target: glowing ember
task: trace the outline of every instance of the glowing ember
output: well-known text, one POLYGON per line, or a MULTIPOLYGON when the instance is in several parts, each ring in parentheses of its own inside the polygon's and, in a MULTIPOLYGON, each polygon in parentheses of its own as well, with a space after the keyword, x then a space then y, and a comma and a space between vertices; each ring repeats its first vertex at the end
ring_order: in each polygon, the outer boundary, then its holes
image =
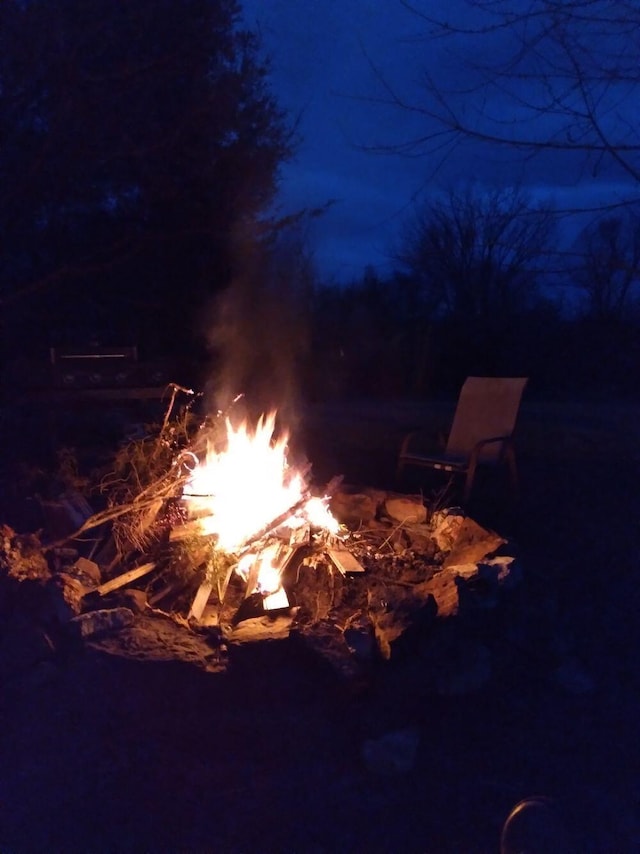
POLYGON ((293 529, 306 523, 336 533, 339 526, 328 510, 325 499, 315 498, 305 499, 307 487, 301 474, 292 469, 287 462, 287 434, 274 441, 275 413, 259 418, 256 428, 252 431, 245 422, 236 429, 227 418, 227 448, 221 452, 209 447, 205 460, 196 464, 184 493, 192 512, 201 516, 199 523, 203 533, 216 536, 218 548, 229 553, 235 553, 273 521, 284 515, 283 524, 293 529), (290 510, 293 515, 285 518, 290 510))

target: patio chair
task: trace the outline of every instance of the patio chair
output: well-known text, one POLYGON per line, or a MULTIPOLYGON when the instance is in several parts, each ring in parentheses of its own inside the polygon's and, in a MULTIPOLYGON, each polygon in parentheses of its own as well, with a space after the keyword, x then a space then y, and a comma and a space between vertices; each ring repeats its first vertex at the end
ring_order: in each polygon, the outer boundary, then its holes
POLYGON ((446 446, 438 450, 424 445, 424 431, 414 430, 404 436, 399 453, 397 469, 398 479, 407 466, 435 469, 450 473, 452 478, 457 475, 465 475, 463 501, 467 503, 472 490, 478 465, 497 466, 503 464, 507 467, 513 492, 517 495, 517 473, 515 453, 512 438, 522 395, 528 378, 468 377, 462 386, 446 446))

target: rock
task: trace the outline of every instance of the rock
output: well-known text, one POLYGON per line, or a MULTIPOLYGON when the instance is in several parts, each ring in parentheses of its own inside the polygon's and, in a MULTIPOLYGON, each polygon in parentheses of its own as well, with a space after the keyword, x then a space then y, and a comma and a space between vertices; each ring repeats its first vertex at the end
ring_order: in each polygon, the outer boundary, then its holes
POLYGON ((52 598, 52 602, 55 614, 59 622, 66 623, 82 612, 83 600, 88 590, 79 579, 63 571, 55 576, 49 586, 52 598))
POLYGON ((376 498, 370 494, 363 492, 350 493, 339 489, 330 499, 329 508, 338 521, 348 526, 355 526, 371 522, 376 516, 378 504, 376 498))
POLYGON ((88 587, 99 586, 102 580, 100 567, 93 561, 81 556, 76 561, 69 571, 74 574, 88 587))
POLYGON ((422 583, 420 586, 425 596, 429 594, 434 598, 437 608, 437 618, 446 618, 454 616, 458 614, 460 606, 459 590, 455 575, 452 571, 442 569, 437 572, 427 581, 422 583))
POLYGON ((515 560, 512 556, 500 556, 478 563, 471 563, 452 565, 447 565, 445 571, 450 573, 459 580, 458 591, 461 607, 494 607, 498 605, 500 589, 512 589, 519 581, 520 577, 515 560))
POLYGON ((82 614, 73 618, 70 622, 83 638, 89 638, 129 627, 134 623, 135 618, 133 613, 129 608, 120 607, 111 609, 102 609, 82 614))
POLYGON ((421 736, 416 728, 408 728, 388 733, 378 738, 365 740, 362 746, 362 758, 368 770, 376 774, 389 775, 403 774, 409 772, 414 766, 421 736))
POLYGON ((225 672, 227 665, 226 649, 220 642, 219 633, 208 630, 203 632, 189 628, 170 617, 148 613, 139 616, 132 625, 123 628, 116 632, 104 633, 89 638, 85 641, 89 647, 107 654, 138 661, 151 661, 160 662, 177 661, 192 665, 209 673, 225 672))
POLYGON ((63 546, 53 548, 49 552, 49 557, 52 564, 53 571, 57 572, 66 571, 76 562, 79 556, 79 551, 75 548, 63 546))
POLYGON ((408 526, 404 530, 409 542, 409 546, 414 552, 419 553, 422 558, 433 558, 436 551, 436 544, 433 539, 431 526, 424 524, 420 524, 408 526))
POLYGON ((520 566, 514 556, 501 555, 482 562, 480 566, 480 573, 486 578, 486 572, 495 573, 496 580, 499 585, 507 589, 511 589, 517 585, 522 579, 522 574, 520 566))
POLYGON ((447 566, 476 563, 494 552, 502 545, 506 543, 505 539, 494 532, 486 530, 472 519, 467 517, 458 525, 448 554, 443 565, 447 566))
POLYGON ((37 536, 33 534, 18 534, 7 525, 0 525, 0 577, 4 575, 17 581, 32 580, 44 581, 50 578, 51 573, 37 536))
POLYGON ((445 510, 436 512, 431 519, 432 533, 432 537, 439 551, 444 552, 450 552, 458 536, 460 530, 466 517, 461 513, 456 511, 445 510))
POLYGON ((375 633, 371 621, 364 615, 360 615, 357 619, 352 620, 349 625, 345 628, 343 633, 345 641, 349 649, 355 656, 359 660, 369 664, 373 664, 377 650, 375 639, 375 633))
POLYGON ((393 520, 400 523, 407 523, 411 525, 419 525, 425 523, 427 519, 427 509, 420 496, 399 496, 396 495, 387 497, 384 503, 384 509, 387 515, 393 520))
POLYGON ((343 633, 337 625, 327 619, 307 626, 301 626, 297 635, 305 647, 312 652, 321 661, 330 668, 331 672, 343 683, 355 690, 363 688, 369 680, 369 662, 357 655, 347 642, 343 633))
POLYGON ((146 610, 148 605, 145 591, 134 588, 129 588, 121 592, 120 597, 124 604, 124 606, 130 608, 134 613, 139 614, 144 613, 146 610))
POLYGON ((431 589, 425 583, 406 588, 402 587, 386 590, 384 601, 373 591, 369 591, 368 599, 369 601, 368 612, 374 627, 375 636, 380 652, 384 659, 391 659, 393 651, 400 648, 399 641, 410 629, 418 632, 431 625, 436 616, 437 608, 431 589))

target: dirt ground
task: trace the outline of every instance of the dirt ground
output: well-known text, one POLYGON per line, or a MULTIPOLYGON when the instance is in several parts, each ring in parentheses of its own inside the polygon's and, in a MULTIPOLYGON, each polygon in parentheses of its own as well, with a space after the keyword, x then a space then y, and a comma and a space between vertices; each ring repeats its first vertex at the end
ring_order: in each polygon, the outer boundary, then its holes
MULTIPOLYGON (((325 854, 336 852, 411 852, 466 854, 498 852, 501 827, 511 808, 523 797, 544 794, 555 801, 580 853, 623 854, 640 851, 640 765, 638 727, 640 716, 640 627, 638 455, 628 443, 611 441, 614 432, 575 423, 549 446, 532 440, 548 431, 546 420, 530 430, 520 454, 521 500, 516 506, 495 481, 480 482, 469 511, 473 518, 516 541, 525 576, 518 593, 518 625, 507 615, 495 617, 494 645, 502 649, 490 677, 477 691, 446 697, 426 691, 414 666, 381 667, 367 691, 357 693, 344 686, 297 642, 281 641, 233 649, 229 671, 213 675, 186 665, 129 661, 74 647, 60 653, 50 666, 3 684, 0 700, 0 854, 198 853, 325 854), (392 774, 376 774, 363 759, 364 744, 394 731, 416 734, 418 751, 408 771, 392 774)), ((343 473, 348 482, 391 488, 398 436, 412 417, 386 406, 362 411, 314 410, 305 420, 301 433, 319 483, 343 473)), ((402 485, 428 494, 439 486, 426 477, 402 485)))

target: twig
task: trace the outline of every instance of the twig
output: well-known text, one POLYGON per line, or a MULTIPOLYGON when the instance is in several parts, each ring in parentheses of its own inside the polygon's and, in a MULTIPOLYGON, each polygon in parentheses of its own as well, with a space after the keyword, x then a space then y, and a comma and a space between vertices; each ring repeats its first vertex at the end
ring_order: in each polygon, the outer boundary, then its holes
POLYGON ((390 543, 391 538, 400 530, 404 527, 405 523, 409 521, 413 517, 407 517, 407 518, 398 523, 398 524, 390 533, 384 541, 380 544, 379 548, 380 552, 386 545, 390 543))
POLYGON ((195 394, 194 390, 181 386, 175 383, 170 383, 166 388, 171 388, 171 397, 168 406, 166 410, 161 429, 160 434, 163 434, 168 424, 170 416, 172 412, 176 396, 178 392, 193 396, 195 394))

